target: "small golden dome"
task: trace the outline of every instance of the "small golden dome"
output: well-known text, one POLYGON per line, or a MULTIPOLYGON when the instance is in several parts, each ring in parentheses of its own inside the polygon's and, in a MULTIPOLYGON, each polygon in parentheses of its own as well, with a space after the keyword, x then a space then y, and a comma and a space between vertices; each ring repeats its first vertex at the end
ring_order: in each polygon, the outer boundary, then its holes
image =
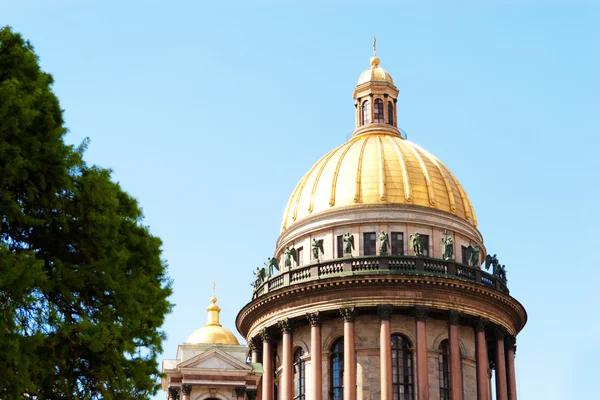
POLYGON ((371 58, 371 67, 364 71, 360 76, 357 85, 359 85, 370 82, 386 82, 394 86, 394 82, 390 74, 382 68, 378 66, 379 64, 379 59, 375 56, 371 58))
POLYGON ((346 143, 333 150, 320 159, 297 184, 287 205, 282 224, 282 232, 298 221, 316 214, 342 208, 389 204, 413 205, 431 208, 451 213, 469 222, 475 227, 477 223, 473 207, 466 193, 459 182, 448 169, 433 155, 415 144, 381 128, 374 127, 369 133, 359 134, 346 143))
POLYGON ((222 327, 219 321, 219 312, 222 310, 216 305, 217 299, 214 293, 214 285, 213 288, 213 295, 210 300, 211 304, 207 308, 208 316, 208 320, 204 327, 197 329, 190 335, 188 337, 186 341, 187 344, 218 344, 239 345, 239 342, 233 333, 222 327))

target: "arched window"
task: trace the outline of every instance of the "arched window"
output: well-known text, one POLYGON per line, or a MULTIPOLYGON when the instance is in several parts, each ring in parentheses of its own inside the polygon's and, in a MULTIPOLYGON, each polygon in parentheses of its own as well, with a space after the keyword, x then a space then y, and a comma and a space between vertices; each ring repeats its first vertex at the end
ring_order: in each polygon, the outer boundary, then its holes
POLYGON ((384 112, 383 101, 380 99, 376 99, 374 103, 374 123, 384 123, 384 112))
POLYGON ((342 337, 334 342, 331 348, 330 363, 330 400, 343 400, 343 384, 344 362, 344 338, 342 337))
POLYGON ((449 379, 449 349, 448 340, 444 340, 440 343, 439 352, 440 350, 439 359, 439 376, 440 396, 440 400, 450 400, 449 379))
POLYGON ((304 353, 302 349, 298 348, 294 354, 294 400, 305 400, 305 363, 302 357, 304 353))
POLYGON ((414 387, 413 364, 412 352, 410 344, 407 338, 402 335, 396 334, 391 336, 392 346, 392 386, 393 400, 414 400, 414 387))
POLYGON ((370 123, 370 104, 368 100, 367 100, 362 103, 362 124, 365 125, 370 123))
POLYGON ((394 125, 394 113, 393 102, 389 101, 388 104, 388 124, 393 125, 394 125))

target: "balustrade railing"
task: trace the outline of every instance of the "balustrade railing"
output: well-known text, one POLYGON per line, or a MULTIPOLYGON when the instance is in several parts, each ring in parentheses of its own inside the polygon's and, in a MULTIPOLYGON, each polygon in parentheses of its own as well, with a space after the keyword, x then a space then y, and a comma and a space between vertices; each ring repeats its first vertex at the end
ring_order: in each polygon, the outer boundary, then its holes
POLYGON ((425 275, 446 277, 468 281, 494 288, 499 291, 508 294, 509 291, 504 282, 498 277, 488 273, 477 267, 473 267, 458 263, 453 260, 445 260, 423 257, 396 255, 386 256, 375 256, 350 257, 319 262, 286 270, 262 283, 254 290, 253 299, 262 295, 288 285, 345 275, 359 275, 373 273, 385 273, 403 275, 425 275))

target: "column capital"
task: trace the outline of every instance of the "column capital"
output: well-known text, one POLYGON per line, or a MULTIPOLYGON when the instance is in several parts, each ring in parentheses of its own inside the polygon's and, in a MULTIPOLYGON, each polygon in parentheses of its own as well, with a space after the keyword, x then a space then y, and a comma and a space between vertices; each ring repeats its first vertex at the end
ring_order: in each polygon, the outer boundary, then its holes
POLYGON ((448 325, 458 325, 461 313, 455 310, 450 310, 448 314, 448 325))
POLYGON ((495 327, 494 325, 493 332, 494 338, 497 340, 504 340, 507 335, 506 329, 504 327, 497 325, 495 327))
POLYGON ((173 399, 177 399, 179 392, 179 387, 171 386, 168 389, 168 394, 169 398, 173 399))
POLYGON ((414 306, 413 314, 416 320, 419 321, 425 321, 429 313, 429 309, 426 307, 420 306, 416 306, 415 308, 414 306))
POLYGON ((190 384, 182 384, 181 386, 181 390, 183 395, 190 395, 192 390, 192 385, 190 384))
POLYGON ((483 318, 479 317, 473 321, 473 327, 476 332, 481 332, 485 331, 486 326, 489 324, 489 321, 483 318))
POLYGON ((263 342, 267 342, 273 339, 273 336, 269 328, 263 328, 259 333, 259 335, 261 338, 263 342))
POLYGON ((345 322, 355 322, 355 321, 357 314, 355 310, 354 306, 351 307, 342 308, 341 307, 340 312, 345 322))
POLYGON ((322 322, 322 319, 319 311, 318 311, 314 313, 307 313, 306 316, 311 326, 321 326, 322 322))
POLYGON ((285 318, 285 319, 278 322, 278 325, 282 332, 283 333, 292 333, 294 328, 294 325, 293 321, 288 318, 285 318))
POLYGON ((244 387, 236 387, 235 390, 236 396, 241 397, 245 396, 246 392, 246 388, 244 387))
POLYGON ((511 350, 511 348, 516 356, 516 348, 517 350, 516 341, 516 337, 512 335, 508 335, 505 340, 505 347, 507 350, 511 350))
POLYGON ((389 304, 385 304, 387 305, 378 305, 377 308, 377 312, 381 320, 391 320, 391 318, 393 311, 393 306, 389 304))
POLYGON ((250 389, 246 391, 246 392, 248 399, 249 400, 256 400, 257 396, 257 390, 255 389, 250 389))

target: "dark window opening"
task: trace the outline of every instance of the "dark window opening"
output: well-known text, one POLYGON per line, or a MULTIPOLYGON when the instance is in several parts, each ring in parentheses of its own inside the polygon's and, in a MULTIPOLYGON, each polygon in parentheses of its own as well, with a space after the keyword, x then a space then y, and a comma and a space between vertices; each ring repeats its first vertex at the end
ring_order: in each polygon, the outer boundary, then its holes
POLYGON ((294 357, 294 400, 305 400, 305 363, 302 357, 304 353, 302 349, 300 348, 295 351, 294 357))
POLYGON ((330 358, 330 400, 343 400, 343 384, 344 362, 344 341, 343 337, 336 340, 332 346, 330 358))
POLYGON ((440 400, 450 400, 449 379, 449 351, 448 340, 443 340, 440 345, 439 349, 440 353, 438 357, 439 361, 439 380, 440 396, 440 400))
POLYGON ((374 123, 383 123, 384 121, 384 112, 383 101, 380 99, 376 99, 374 103, 374 123))
POLYGON ((403 233, 401 232, 391 232, 391 254, 394 255, 403 255, 404 253, 404 240, 403 233))
POLYGON ((362 123, 363 125, 371 123, 370 122, 370 104, 368 100, 366 101, 364 101, 362 105, 362 123))
POLYGON ((377 241, 375 232, 369 232, 367 233, 363 233, 363 244, 364 254, 365 256, 370 255, 376 255, 376 243, 377 241))
POLYGON ((337 248, 336 253, 337 251, 337 258, 341 258, 344 257, 344 250, 343 235, 340 235, 336 237, 336 242, 337 248))
POLYGON ((388 124, 393 125, 394 125, 394 113, 393 104, 390 100, 390 102, 388 102, 388 124))
POLYGON ((467 248, 466 246, 461 246, 461 260, 462 264, 468 265, 467 248))
POLYGON ((299 247, 297 250, 297 265, 299 266, 303 265, 303 247, 299 247))
POLYGON ((428 257, 430 252, 429 249, 429 235, 426 235, 420 234, 421 247, 421 251, 423 255, 428 257))
POLYGON ((393 400, 413 400, 414 396, 414 387, 413 364, 412 352, 410 344, 407 338, 402 335, 391 335, 392 347, 392 384, 393 400))

